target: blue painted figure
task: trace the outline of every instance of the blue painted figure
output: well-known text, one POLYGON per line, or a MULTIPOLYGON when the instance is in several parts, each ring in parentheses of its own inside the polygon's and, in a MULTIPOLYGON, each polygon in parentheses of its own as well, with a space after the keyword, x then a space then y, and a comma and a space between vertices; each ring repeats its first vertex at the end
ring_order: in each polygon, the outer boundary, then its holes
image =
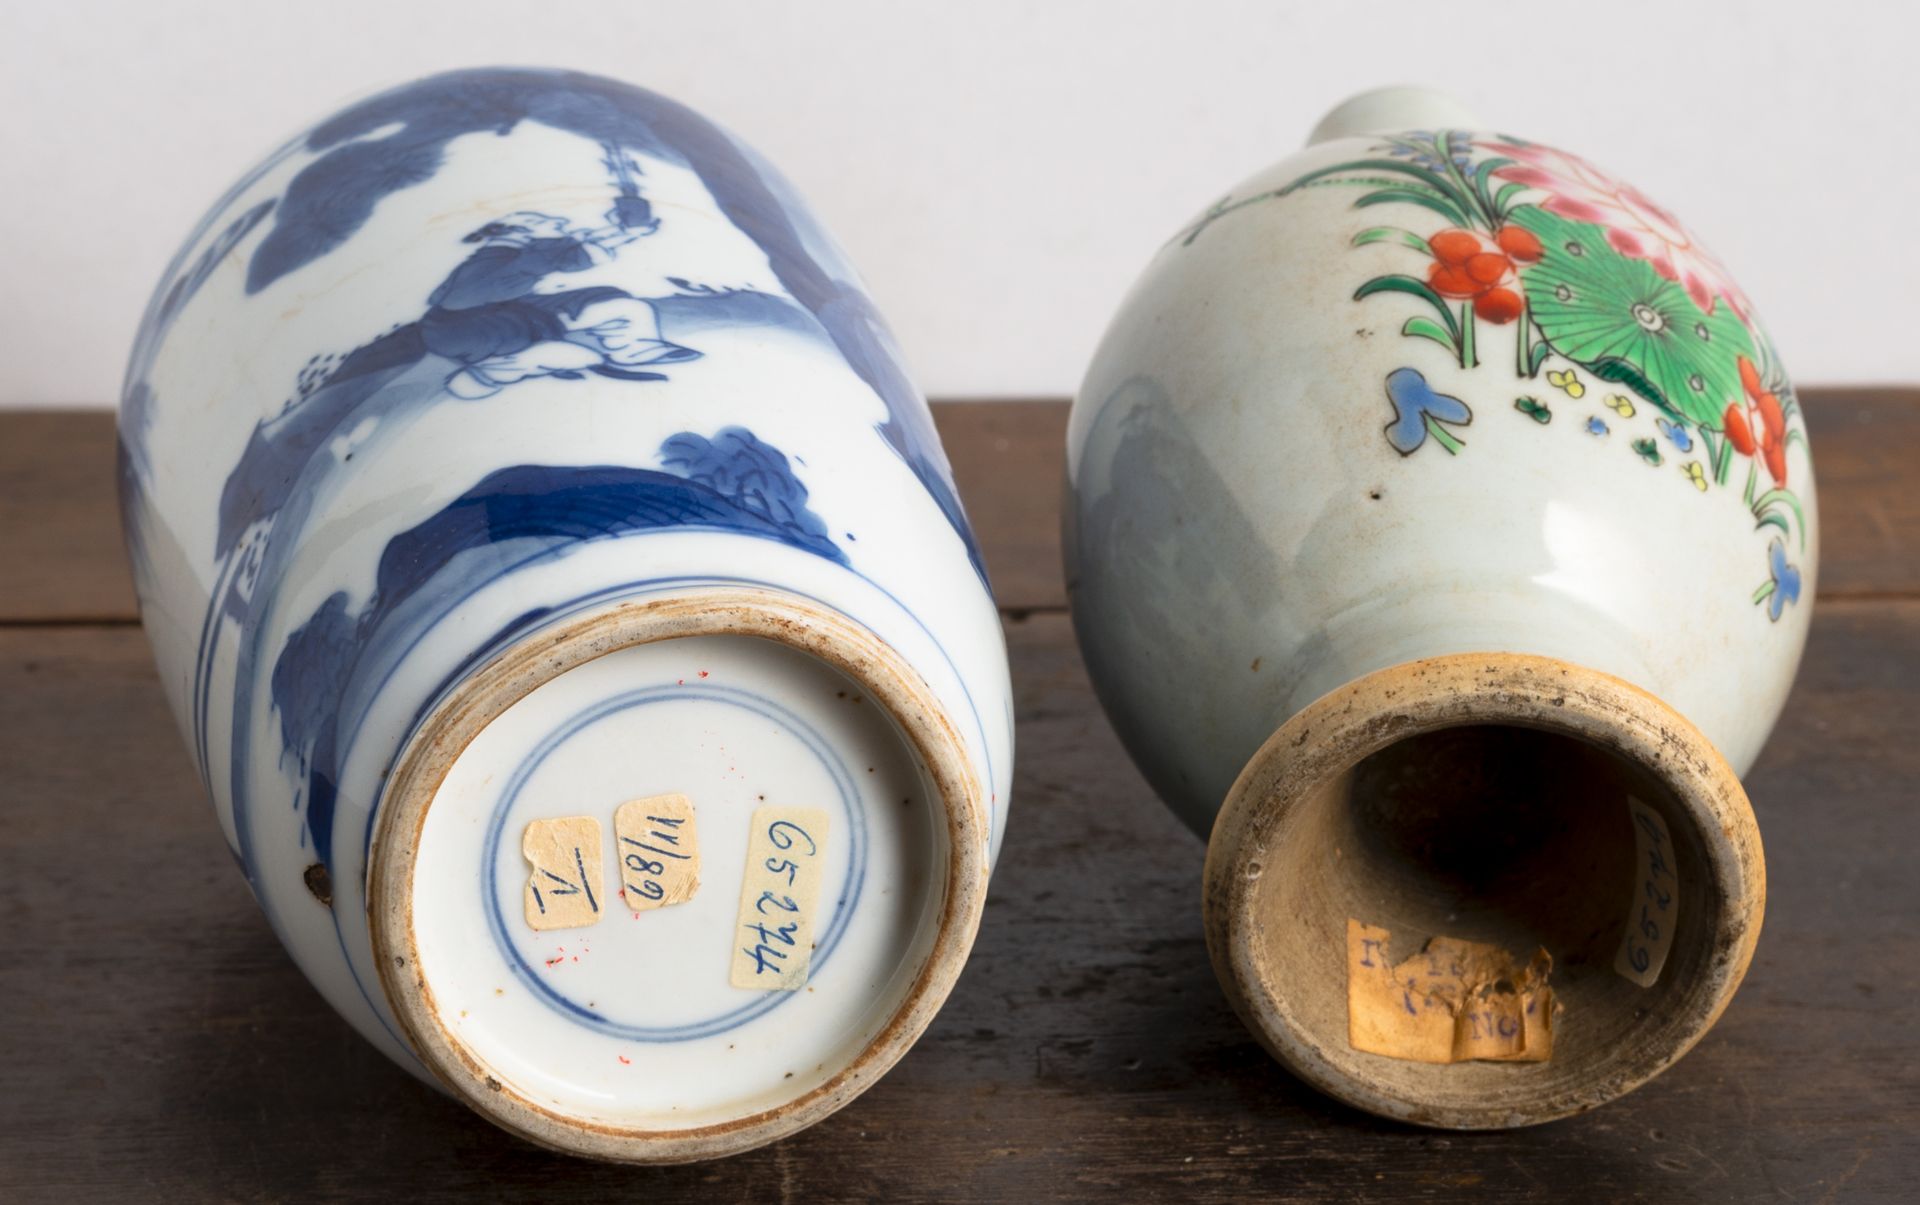
POLYGON ((599 229, 574 229, 562 218, 534 212, 519 212, 490 223, 465 238, 481 246, 428 298, 432 307, 422 320, 424 347, 463 365, 447 379, 448 391, 462 400, 487 397, 508 385, 540 375, 576 380, 585 372, 626 380, 658 380, 662 374, 640 370, 642 366, 695 359, 701 353, 663 339, 652 304, 605 285, 555 292, 537 291, 550 275, 583 272, 613 257, 620 247, 657 229, 658 222, 644 217, 631 226, 619 223, 636 212, 617 208, 609 214, 610 224, 599 229))
MULTIPOLYGON (((195 743, 206 753, 208 683, 234 621, 243 669, 235 722, 244 715, 262 600, 272 598, 322 484, 342 471, 353 431, 431 406, 485 401, 530 380, 608 379, 643 388, 704 355, 668 331, 762 324, 824 336, 889 407, 879 433, 909 464, 961 537, 976 571, 985 579, 925 406, 901 372, 882 324, 847 267, 773 174, 722 132, 674 102, 612 81, 554 71, 478 70, 433 77, 355 105, 280 152, 229 193, 232 198, 292 155, 316 153, 277 196, 241 211, 191 265, 176 266, 151 308, 128 375, 122 470, 133 493, 157 396, 146 376, 169 327, 223 258, 250 245, 245 290, 255 294, 344 246, 386 196, 432 179, 455 138, 483 131, 505 137, 529 121, 593 140, 606 176, 609 203, 600 224, 577 224, 541 209, 506 212, 462 236, 472 250, 424 299, 418 316, 339 356, 316 355, 282 412, 258 424, 221 490, 214 548, 220 567, 197 661, 195 743), (590 278, 662 229, 634 152, 690 167, 731 222, 759 246, 787 296, 664 277, 668 292, 646 298, 590 278)), ((410 608, 408 632, 388 631, 401 604, 436 574, 451 571, 461 548, 511 539, 540 539, 555 549, 648 526, 710 526, 773 538, 845 564, 784 454, 737 427, 706 437, 688 431, 661 447, 662 469, 525 465, 492 474, 435 518, 390 543, 375 595, 350 614, 346 595, 333 596, 295 631, 274 659, 272 698, 289 754, 304 771, 308 830, 320 857, 328 857, 338 706, 353 691, 353 665, 378 663, 378 649, 405 641, 423 619, 410 608), (591 491, 593 521, 581 524, 579 502, 591 491), (387 565, 406 565, 406 583, 390 578, 387 565)), ((478 584, 440 585, 464 596, 478 584)))
POLYGON ((779 175, 738 141, 685 108, 639 88, 569 72, 490 69, 440 75, 356 103, 277 150, 220 197, 161 278, 133 348, 123 394, 120 469, 129 554, 158 665, 232 849, 272 927, 335 1008, 395 1059, 485 1091, 474 1107, 522 1134, 523 1070, 545 1065, 578 1083, 535 1091, 547 1145, 631 1159, 687 1158, 771 1140, 847 1096, 815 1089, 860 1064, 865 1082, 918 1034, 970 943, 1011 780, 1012 718, 1001 626, 927 410, 854 272, 779 175), (766 984, 730 982, 726 962, 739 934, 731 907, 683 909, 644 925, 620 904, 658 898, 659 883, 601 876, 587 844, 530 881, 521 834, 545 814, 609 817, 621 802, 672 794, 703 810, 702 830, 723 836, 769 796, 832 814, 818 841, 824 896, 808 905, 808 969, 766 984), (548 974, 552 894, 579 892, 596 931, 568 941, 566 977, 548 974), (781 1060, 733 1084, 702 1073, 704 1060, 778 1043, 781 1060), (441 1021, 494 1048, 446 1062, 432 1044, 441 1021), (870 1054, 847 1037, 891 1016, 870 1054))

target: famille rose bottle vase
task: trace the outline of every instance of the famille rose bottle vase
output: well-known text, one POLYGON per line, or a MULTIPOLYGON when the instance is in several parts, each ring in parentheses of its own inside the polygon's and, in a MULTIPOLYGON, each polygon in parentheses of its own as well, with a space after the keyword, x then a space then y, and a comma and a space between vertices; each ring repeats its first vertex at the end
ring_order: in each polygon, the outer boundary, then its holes
POLYGON ((1005 654, 994 605, 927 409, 854 273, 786 183, 751 150, 685 107, 620 82, 544 70, 473 70, 430 78, 354 104, 278 149, 216 202, 164 275, 136 341, 122 405, 120 476, 128 547, 160 673, 236 856, 274 930, 320 991, 372 1043, 506 1128, 553 1148, 620 1161, 675 1161, 730 1154, 789 1134, 840 1107, 884 1072, 929 1024, 970 950, 1006 809, 1013 743, 1005 654))
POLYGON ((1758 831, 1741 783, 1784 703, 1807 633, 1819 548, 1810 459, 1795 395, 1745 295, 1671 214, 1577 156, 1485 129, 1445 96, 1397 88, 1353 99, 1325 119, 1306 150, 1239 185, 1161 247, 1106 332, 1071 415, 1065 549, 1074 620, 1097 692, 1156 791, 1209 842, 1203 897, 1209 946, 1225 990, 1261 1042, 1303 1079, 1363 1109, 1435 1126, 1488 1129, 1550 1120, 1612 1100, 1666 1068, 1706 1033, 1738 987, 1760 929, 1766 886, 1758 831))

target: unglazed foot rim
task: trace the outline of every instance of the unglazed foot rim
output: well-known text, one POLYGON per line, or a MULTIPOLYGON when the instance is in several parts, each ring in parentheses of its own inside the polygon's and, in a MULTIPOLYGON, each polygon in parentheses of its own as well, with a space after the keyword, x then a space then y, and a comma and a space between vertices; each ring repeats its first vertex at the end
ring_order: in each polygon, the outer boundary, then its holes
POLYGON ((923 1034, 953 986, 973 944, 984 906, 989 868, 987 818, 963 743, 925 683, 891 648, 838 613, 795 595, 751 588, 709 587, 659 600, 631 603, 567 623, 507 652, 475 674, 427 717, 397 762, 381 811, 369 862, 368 907, 373 950, 388 1001, 417 1056, 454 1095, 493 1122, 546 1148, 605 1160, 635 1163, 675 1163, 724 1157, 778 1140, 826 1118, 876 1082, 923 1034), (947 866, 938 924, 930 952, 893 1013, 867 1045, 842 1068, 810 1091, 770 1109, 716 1124, 676 1129, 623 1128, 549 1109, 497 1078, 446 1028, 420 967, 414 926, 413 881, 423 827, 437 791, 457 758, 487 725, 539 686, 588 661, 636 645, 684 636, 749 636, 774 641, 818 658, 858 683, 897 723, 928 772, 946 819, 947 866))
MULTIPOLYGON (((1215 971, 1236 1010, 1265 1047, 1298 1077, 1346 1103, 1383 1116, 1433 1127, 1473 1130, 1528 1126, 1581 1112, 1621 1096, 1669 1067, 1710 1029, 1735 993, 1750 962, 1764 912, 1765 876, 1759 833, 1748 799, 1731 767, 1697 729, 1661 700, 1611 675, 1550 658, 1509 654, 1468 654, 1432 658, 1379 670, 1327 694, 1282 726, 1249 762, 1227 796, 1210 839, 1204 881, 1205 929, 1215 971), (1409 1073, 1409 1063, 1351 1049, 1344 1026, 1345 978, 1339 980, 1342 1025, 1330 1025, 1328 1002, 1301 1003, 1309 984, 1275 952, 1296 939, 1267 932, 1276 900, 1297 903, 1284 886, 1268 886, 1281 895, 1263 898, 1263 885, 1277 878, 1291 829, 1374 754, 1421 734, 1479 725, 1563 734, 1635 764, 1670 791, 1677 821, 1692 828, 1704 857, 1707 894, 1713 902, 1690 930, 1683 915, 1668 968, 1692 967, 1669 983, 1666 1006, 1629 1020, 1632 1041, 1561 1064, 1457 1063, 1409 1073), (1471 1100, 1452 1089, 1463 1082, 1478 1086, 1471 1100)), ((1556 1025, 1555 1060, 1568 1045, 1563 1035, 1584 1019, 1571 1004, 1556 1025)), ((1337 862, 1342 850, 1319 850, 1315 856, 1337 862)), ((1614 974, 1588 964, 1588 974, 1614 974)))

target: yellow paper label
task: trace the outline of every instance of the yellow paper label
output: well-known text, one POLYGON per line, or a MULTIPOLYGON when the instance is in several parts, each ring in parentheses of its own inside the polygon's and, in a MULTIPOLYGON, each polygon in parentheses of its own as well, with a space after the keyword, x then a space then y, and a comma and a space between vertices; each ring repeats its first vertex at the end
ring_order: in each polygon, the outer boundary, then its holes
POLYGON ((801 807, 763 807, 753 812, 746 869, 734 939, 730 981, 734 987, 764 990, 796 990, 806 983, 812 953, 815 912, 825 860, 829 815, 825 809, 801 807))
POLYGON ((603 895, 601 834, 599 821, 590 816, 532 820, 523 834, 523 853, 532 867, 525 890, 525 916, 529 927, 540 931, 588 926, 600 920, 603 895))
POLYGON ((1553 962, 1543 948, 1523 967, 1501 947, 1447 937, 1433 937, 1417 952, 1395 964, 1389 956, 1390 931, 1349 918, 1347 930, 1349 985, 1349 1043, 1354 1049, 1411 1061, 1445 1064, 1471 1060, 1544 1061, 1550 1058, 1554 1017, 1559 1007, 1547 982, 1553 962))
POLYGON ((1636 839, 1635 876, 1624 933, 1613 965, 1617 973, 1643 987, 1650 987, 1657 981, 1671 948, 1677 916, 1679 884, 1670 835, 1662 815, 1631 795, 1627 800, 1636 839))
POLYGON ((627 801, 615 811, 614 822, 621 894, 626 907, 635 912, 686 902, 694 897, 699 885, 699 852, 692 804, 685 795, 671 794, 627 801))

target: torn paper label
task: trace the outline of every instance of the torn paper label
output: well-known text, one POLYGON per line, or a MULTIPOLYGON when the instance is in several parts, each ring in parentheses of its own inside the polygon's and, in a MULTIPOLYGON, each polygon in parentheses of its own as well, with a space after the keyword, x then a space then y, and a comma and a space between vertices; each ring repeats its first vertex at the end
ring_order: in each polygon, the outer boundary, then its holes
POLYGON ((1544 1061, 1550 1058, 1554 1017, 1559 1007, 1548 983, 1553 959, 1540 948, 1524 966, 1501 947, 1442 936, 1430 939, 1420 951, 1396 963, 1389 957, 1390 931, 1349 918, 1347 931, 1349 988, 1349 1043, 1354 1049, 1411 1061, 1444 1064, 1473 1060, 1544 1061))
POLYGON ((682 903, 692 899, 699 886, 699 849, 691 801, 684 795, 672 794, 628 801, 615 810, 614 823, 622 896, 628 909, 635 912, 682 903))
POLYGON ((752 813, 747 862, 737 922, 734 929, 730 982, 734 987, 765 990, 796 990, 806 984, 812 951, 815 915, 827 848, 829 814, 825 809, 802 807, 763 807, 752 813))
POLYGON ((523 833, 523 853, 531 867, 525 890, 525 919, 531 928, 541 931, 589 926, 600 920, 603 895, 600 822, 591 816, 533 820, 523 833))
POLYGON ((1613 966, 1617 973, 1645 988, 1656 983, 1671 949, 1676 922, 1679 887, 1677 867, 1668 828, 1661 814, 1631 795, 1627 800, 1636 841, 1635 873, 1622 940, 1613 966))

